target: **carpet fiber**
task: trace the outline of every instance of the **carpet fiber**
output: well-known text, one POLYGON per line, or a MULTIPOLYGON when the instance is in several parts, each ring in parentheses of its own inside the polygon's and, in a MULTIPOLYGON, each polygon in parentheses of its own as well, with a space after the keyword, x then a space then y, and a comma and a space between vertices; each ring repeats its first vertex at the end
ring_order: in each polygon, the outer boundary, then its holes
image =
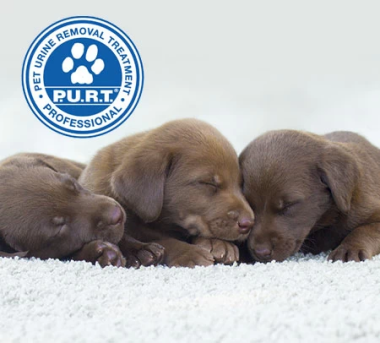
POLYGON ((0 259, 0 342, 92 342, 261 342, 367 342, 380 342, 380 256, 363 263, 328 263, 324 255, 310 257, 299 255, 283 263, 257 264, 253 265, 200 267, 194 269, 157 267, 135 270, 110 267, 105 269, 82 262, 72 262, 0 259))

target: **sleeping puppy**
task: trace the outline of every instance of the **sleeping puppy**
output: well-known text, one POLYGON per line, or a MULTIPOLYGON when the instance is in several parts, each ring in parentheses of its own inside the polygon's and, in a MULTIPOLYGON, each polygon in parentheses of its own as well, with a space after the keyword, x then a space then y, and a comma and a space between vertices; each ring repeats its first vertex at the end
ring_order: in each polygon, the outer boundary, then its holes
POLYGON ((244 193, 256 216, 256 222, 248 240, 248 248, 253 258, 258 261, 283 260, 298 251, 317 253, 333 249, 328 258, 333 261, 362 261, 380 253, 380 150, 368 142, 365 138, 350 132, 336 132, 322 136, 302 132, 285 130, 266 133, 253 141, 241 154, 240 160, 244 181, 244 193))
POLYGON ((82 164, 72 161, 41 154, 18 154, 0 162, 0 256, 7 257, 17 256, 24 257, 37 257, 42 259, 55 258, 71 258, 77 260, 85 260, 93 263, 98 262, 103 266, 109 265, 124 266, 126 262, 120 251, 116 245, 121 239, 126 216, 121 206, 113 199, 91 193, 83 188, 76 180, 84 168, 82 164))
MULTIPOLYGON (((238 259, 238 250, 236 246, 226 241, 240 241, 245 240, 253 224, 253 214, 241 191, 241 176, 236 153, 228 141, 213 127, 201 121, 193 119, 185 119, 170 122, 150 131, 128 137, 101 150, 93 159, 80 177, 80 182, 87 188, 96 193, 113 197, 127 210, 128 218, 125 232, 142 241, 158 243, 165 248, 164 264, 171 266, 182 266, 209 265, 216 262, 232 263, 238 259)), ((119 246, 124 254, 130 247, 123 238, 119 246)))

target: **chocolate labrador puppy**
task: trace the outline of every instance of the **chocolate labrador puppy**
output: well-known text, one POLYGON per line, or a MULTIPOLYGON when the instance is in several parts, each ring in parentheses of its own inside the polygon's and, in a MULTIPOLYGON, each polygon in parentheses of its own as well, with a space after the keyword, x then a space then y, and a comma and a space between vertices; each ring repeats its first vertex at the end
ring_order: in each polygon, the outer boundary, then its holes
POLYGON ((302 132, 285 130, 266 133, 253 141, 241 154, 240 161, 244 179, 244 193, 256 216, 256 222, 248 240, 248 248, 254 260, 263 261, 275 260, 281 261, 298 251, 317 253, 334 249, 328 257, 334 261, 362 261, 380 253, 380 150, 359 135, 351 132, 335 132, 322 136, 302 132))
POLYGON ((38 257, 42 259, 53 258, 71 258, 77 260, 85 260, 93 263, 98 262, 103 266, 109 265, 124 266, 126 262, 120 251, 116 245, 121 239, 126 216, 124 210, 115 200, 108 197, 94 194, 84 189, 77 180, 85 166, 76 162, 41 154, 18 154, 0 162, 0 256, 7 257, 17 256, 24 257, 38 257))
MULTIPOLYGON (((245 240, 253 224, 253 213, 243 196, 241 188, 241 177, 237 155, 228 141, 213 127, 201 121, 193 119, 185 119, 170 122, 150 131, 128 137, 101 150, 93 159, 80 177, 80 182, 87 188, 96 193, 113 197, 122 204, 128 213, 126 232, 139 240, 146 242, 156 242, 165 248, 164 263, 170 266, 182 266, 209 265, 216 262, 231 263, 239 259, 237 246, 226 241, 240 241, 245 240)), ((119 245, 123 253, 131 247, 123 238, 119 245)), ((157 255, 152 251, 152 260, 157 255)))

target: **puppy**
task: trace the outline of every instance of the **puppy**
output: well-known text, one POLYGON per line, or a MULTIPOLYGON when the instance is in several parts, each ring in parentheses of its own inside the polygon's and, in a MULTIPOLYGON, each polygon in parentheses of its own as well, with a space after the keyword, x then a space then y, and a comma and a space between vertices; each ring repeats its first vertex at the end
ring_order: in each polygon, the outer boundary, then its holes
POLYGON ((114 200, 108 197, 93 194, 83 188, 76 180, 85 166, 76 162, 41 154, 18 154, 0 162, 0 244, 1 256, 38 257, 42 259, 53 258, 70 258, 78 260, 85 260, 93 263, 98 262, 103 266, 109 265, 122 266, 126 263, 124 258, 116 245, 121 239, 126 216, 121 206, 114 200))
MULTIPOLYGON (((155 129, 126 138, 103 149, 93 158, 80 177, 80 182, 87 188, 96 193, 113 197, 126 209, 128 216, 126 232, 139 240, 146 242, 154 241, 165 248, 165 256, 164 263, 170 266, 183 266, 192 267, 196 265, 207 266, 216 262, 231 263, 238 259, 238 250, 235 245, 224 241, 241 241, 246 238, 253 224, 253 213, 243 196, 241 188, 241 176, 236 153, 228 141, 213 127, 201 121, 193 119, 185 119, 170 122, 155 129), (188 244, 194 236, 193 244, 188 244)), ((119 246, 125 255, 130 247, 123 238, 119 246)))
POLYGON ((248 240, 248 248, 253 258, 259 261, 268 261, 273 260, 282 261, 297 251, 316 253, 333 249, 328 258, 333 261, 362 261, 380 253, 380 177, 380 150, 368 142, 365 138, 350 132, 336 132, 322 136, 301 132, 284 130, 266 133, 253 141, 239 156, 244 180, 244 193, 256 215, 256 222, 248 240))

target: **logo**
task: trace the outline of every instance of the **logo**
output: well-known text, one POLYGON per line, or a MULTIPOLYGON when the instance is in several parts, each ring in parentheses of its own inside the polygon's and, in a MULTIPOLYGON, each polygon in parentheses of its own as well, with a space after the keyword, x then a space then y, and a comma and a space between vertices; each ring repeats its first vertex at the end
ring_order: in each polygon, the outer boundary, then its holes
POLYGON ((137 106, 143 89, 143 67, 138 51, 129 37, 120 29, 107 21, 92 17, 72 17, 56 22, 41 32, 31 45, 24 60, 22 75, 22 82, 24 94, 29 105, 36 117, 45 125, 56 132, 67 136, 79 138, 89 138, 105 134, 113 130, 125 122, 137 106))

